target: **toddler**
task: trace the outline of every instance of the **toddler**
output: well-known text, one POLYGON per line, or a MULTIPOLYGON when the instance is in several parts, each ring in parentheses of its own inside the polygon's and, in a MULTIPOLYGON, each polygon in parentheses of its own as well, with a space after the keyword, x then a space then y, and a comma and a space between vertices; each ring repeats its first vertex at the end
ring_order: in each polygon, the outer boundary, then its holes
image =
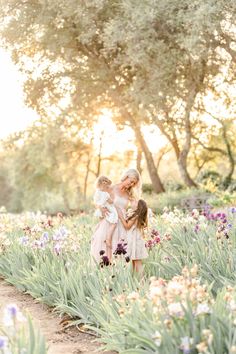
POLYGON ((115 229, 117 225, 118 219, 118 214, 116 209, 111 198, 110 191, 111 193, 111 186, 112 182, 105 176, 99 176, 96 182, 96 190, 94 196, 94 202, 97 207, 96 212, 95 210, 95 215, 100 218, 103 217, 102 211, 101 210, 102 208, 106 208, 108 212, 105 218, 108 222, 109 223, 109 227, 106 236, 106 253, 110 261, 111 261, 112 255, 112 236, 115 229))

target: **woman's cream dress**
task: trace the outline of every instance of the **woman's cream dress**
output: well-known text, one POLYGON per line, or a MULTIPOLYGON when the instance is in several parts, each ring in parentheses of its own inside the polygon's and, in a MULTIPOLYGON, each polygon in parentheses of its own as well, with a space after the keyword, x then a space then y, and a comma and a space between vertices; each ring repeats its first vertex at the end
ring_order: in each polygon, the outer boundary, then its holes
MULTIPOLYGON (((106 246, 105 242, 108 229, 110 224, 104 217, 96 227, 91 240, 91 254, 94 259, 98 262, 100 262, 100 251, 106 251, 106 246)), ((118 219, 118 222, 113 234, 112 239, 112 253, 116 250, 118 243, 127 243, 127 231, 124 227, 120 219, 118 219)), ((121 210, 124 216, 129 203, 129 199, 125 197, 120 197, 114 189, 114 200, 113 202, 115 206, 121 210)))

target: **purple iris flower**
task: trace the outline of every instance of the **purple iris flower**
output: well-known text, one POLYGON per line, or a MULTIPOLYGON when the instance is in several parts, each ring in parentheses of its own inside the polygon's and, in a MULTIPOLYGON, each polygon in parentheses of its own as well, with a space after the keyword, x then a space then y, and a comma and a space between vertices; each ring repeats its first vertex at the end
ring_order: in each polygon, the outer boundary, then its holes
POLYGON ((29 240, 30 239, 26 236, 24 236, 20 238, 19 241, 20 244, 24 245, 28 244, 29 240))
POLYGON ((61 251, 61 246, 58 242, 54 247, 54 250, 57 255, 60 255, 61 251))
POLYGON ((6 308, 9 315, 14 318, 16 317, 18 312, 18 308, 17 305, 13 304, 11 304, 6 307, 8 308, 6 308))
POLYGON ((126 248, 126 246, 122 243, 118 243, 117 246, 116 251, 115 249, 114 255, 123 255, 121 254, 125 255, 127 253, 126 248))
POLYGON ((8 342, 8 338, 4 336, 0 336, 0 350, 5 350, 7 348, 8 342))
POLYGON ((49 239, 49 233, 48 232, 44 232, 42 236, 42 239, 46 241, 50 240, 49 239))
POLYGON ((105 266, 109 266, 110 262, 108 257, 104 255, 104 256, 101 257, 100 267, 101 265, 101 267, 105 266))
POLYGON ((66 238, 68 234, 68 229, 67 231, 66 227, 62 226, 59 228, 59 231, 60 235, 64 238, 66 238))

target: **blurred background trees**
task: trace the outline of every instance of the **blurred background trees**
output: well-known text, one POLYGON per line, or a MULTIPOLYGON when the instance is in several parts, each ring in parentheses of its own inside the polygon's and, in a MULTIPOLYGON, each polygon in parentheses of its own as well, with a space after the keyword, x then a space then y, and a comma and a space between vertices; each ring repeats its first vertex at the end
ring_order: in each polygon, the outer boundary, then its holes
POLYGON ((2 143, 1 156, 0 185, 5 189, 0 202, 14 211, 29 209, 63 210, 67 212, 80 208, 91 192, 95 178, 101 173, 108 174, 117 181, 119 177, 116 172, 131 165, 139 169, 146 184, 146 192, 162 193, 166 190, 200 186, 206 183, 206 178, 217 174, 217 184, 221 189, 235 188, 235 102, 236 94, 235 78, 236 60, 236 3, 232 1, 195 0, 144 1, 124 0, 111 1, 103 0, 84 1, 44 0, 26 1, 6 0, 1 3, 1 35, 4 47, 10 52, 15 63, 25 76, 24 88, 26 103, 39 113, 39 120, 23 132, 19 132, 2 143), (109 134, 104 119, 100 130, 95 128, 101 116, 108 117, 103 111, 110 112, 118 131, 133 130, 133 148, 119 154, 104 154, 104 142, 109 134), (151 148, 146 128, 152 129, 158 140, 161 135, 165 142, 155 151, 151 148))

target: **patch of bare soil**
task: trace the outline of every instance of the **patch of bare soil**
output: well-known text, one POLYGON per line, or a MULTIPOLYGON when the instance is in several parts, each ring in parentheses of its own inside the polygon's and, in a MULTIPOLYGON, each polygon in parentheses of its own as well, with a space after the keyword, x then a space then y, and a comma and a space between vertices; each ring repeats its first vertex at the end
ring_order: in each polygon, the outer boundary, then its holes
MULTIPOLYGON (((0 279, 0 311, 8 304, 13 303, 17 305, 19 309, 30 314, 34 324, 37 326, 44 335, 46 339, 47 345, 49 347, 48 354, 90 354, 97 353, 100 345, 95 338, 85 333, 81 333, 75 328, 64 329, 60 323, 60 318, 47 306, 34 299, 29 295, 22 293, 14 287, 7 283, 2 279, 0 279)), ((98 352, 102 354, 114 354, 114 352, 98 352)))

